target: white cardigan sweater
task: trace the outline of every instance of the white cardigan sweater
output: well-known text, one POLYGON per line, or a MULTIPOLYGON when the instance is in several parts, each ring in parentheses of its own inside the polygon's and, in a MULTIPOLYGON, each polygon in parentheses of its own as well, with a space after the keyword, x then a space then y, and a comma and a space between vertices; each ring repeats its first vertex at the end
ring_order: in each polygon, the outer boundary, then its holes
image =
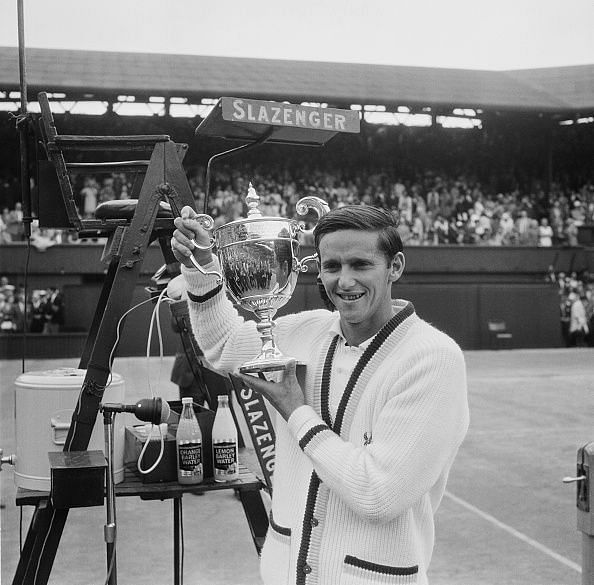
MULTIPOLYGON (((330 328, 339 315, 320 309, 277 318, 274 333, 280 351, 307 364, 304 391, 307 405, 296 409, 287 422, 277 415, 276 434, 276 459, 271 521, 261 560, 261 573, 265 585, 299 585, 425 584, 434 542, 434 515, 444 492, 448 473, 468 426, 468 414, 465 365, 462 352, 453 340, 418 317, 410 303, 396 300, 397 314, 376 336, 359 361, 346 388, 334 421, 328 415, 328 394, 333 338, 330 328)), ((261 344, 254 321, 244 321, 222 292, 203 303, 188 302, 194 334, 207 359, 220 370, 232 371, 259 352, 261 344)), ((205 277, 196 271, 183 268, 189 292, 201 296, 216 286, 212 277, 205 277)))

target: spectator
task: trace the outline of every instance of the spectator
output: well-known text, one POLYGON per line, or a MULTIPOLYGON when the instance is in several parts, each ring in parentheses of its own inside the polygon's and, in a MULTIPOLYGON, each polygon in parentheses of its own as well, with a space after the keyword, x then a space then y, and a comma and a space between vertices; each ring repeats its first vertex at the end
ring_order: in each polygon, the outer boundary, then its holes
POLYGON ((8 219, 9 209, 6 207, 2 209, 0 217, 0 245, 10 243, 12 240, 10 233, 8 231, 8 219))
POLYGON ((539 239, 539 222, 535 219, 530 219, 528 228, 527 237, 525 245, 534 247, 538 245, 539 239))
POLYGON ((98 199, 99 203, 115 200, 116 196, 114 188, 114 179, 111 177, 106 177, 103 181, 102 186, 100 190, 98 195, 98 199))
POLYGON ((576 292, 571 292, 569 296, 569 300, 571 303, 569 333, 569 345, 571 346, 582 347, 586 345, 586 337, 589 333, 589 329, 584 302, 586 300, 585 295, 580 295, 576 292))
POLYGON ((14 286, 13 289, 7 289, 6 292, 0 293, 1 297, 0 304, 0 331, 5 332, 17 332, 19 329, 22 330, 24 320, 14 293, 14 286))
POLYGON ((49 334, 55 334, 60 332, 64 324, 64 307, 63 294, 57 287, 53 286, 49 290, 47 302, 45 308, 45 313, 46 317, 45 322, 44 333, 49 334))
POLYGON ((565 230, 567 245, 571 247, 576 247, 579 245, 578 238, 578 227, 576 222, 574 218, 568 218, 566 224, 566 230, 565 230))
POLYGON ((518 217, 515 222, 515 226, 518 236, 518 241, 520 245, 527 245, 529 241, 530 237, 529 232, 531 222, 530 221, 527 210, 523 209, 520 212, 518 217))
POLYGON ((560 245, 565 242, 564 223, 564 217, 560 202, 557 198, 556 200, 554 200, 549 212, 550 225, 553 230, 553 240, 555 244, 560 245))
POLYGON ((9 211, 9 212, 5 219, 6 229, 10 237, 10 240, 15 242, 24 240, 24 230, 22 206, 20 202, 17 202, 13 210, 9 211))
POLYGON ((588 287, 584 294, 583 302, 585 310, 587 327, 588 327, 588 332, 586 335, 586 342, 589 347, 594 347, 594 292, 592 287, 588 287))
POLYGON ((58 231, 45 228, 39 228, 39 220, 33 220, 32 224, 31 239, 31 243, 38 251, 43 252, 58 243, 57 238, 58 231))
POLYGON ((573 203, 573 207, 570 214, 575 223, 578 227, 585 224, 586 216, 586 212, 584 207, 579 199, 576 199, 573 203))
POLYGON ((30 333, 43 333, 45 328, 46 316, 47 292, 43 290, 34 290, 32 294, 31 313, 30 333))
POLYGON ((552 227, 550 226, 547 217, 542 217, 540 223, 538 230, 538 247, 551 247, 553 244, 553 235, 554 235, 552 227))
POLYGON ((82 204, 82 214, 85 219, 93 218, 97 204, 98 195, 99 191, 97 181, 92 177, 85 177, 84 181, 84 185, 80 193, 80 196, 82 204))
POLYGON ((449 225, 448 221, 442 216, 439 212, 433 224, 434 240, 434 244, 442 244, 449 243, 449 225))

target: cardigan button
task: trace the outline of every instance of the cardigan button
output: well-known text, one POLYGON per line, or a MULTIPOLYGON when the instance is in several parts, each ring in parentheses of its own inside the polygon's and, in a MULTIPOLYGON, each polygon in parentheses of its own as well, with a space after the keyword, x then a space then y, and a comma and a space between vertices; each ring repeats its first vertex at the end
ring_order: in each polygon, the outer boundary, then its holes
POLYGON ((306 563, 305 565, 304 563, 302 570, 304 574, 309 574, 313 571, 312 570, 311 566, 306 563))
POLYGON ((312 527, 317 527, 319 524, 318 518, 312 517, 310 522, 312 527))

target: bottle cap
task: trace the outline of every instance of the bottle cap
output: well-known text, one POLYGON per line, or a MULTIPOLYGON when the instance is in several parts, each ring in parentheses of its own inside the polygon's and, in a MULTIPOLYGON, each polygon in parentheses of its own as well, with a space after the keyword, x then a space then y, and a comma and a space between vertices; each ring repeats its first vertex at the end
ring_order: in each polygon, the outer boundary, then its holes
POLYGON ((227 402, 228 400, 228 395, 226 394, 221 394, 217 396, 218 402, 227 402))
POLYGON ((193 402, 193 398, 191 397, 183 397, 182 400, 182 404, 192 404, 193 402))

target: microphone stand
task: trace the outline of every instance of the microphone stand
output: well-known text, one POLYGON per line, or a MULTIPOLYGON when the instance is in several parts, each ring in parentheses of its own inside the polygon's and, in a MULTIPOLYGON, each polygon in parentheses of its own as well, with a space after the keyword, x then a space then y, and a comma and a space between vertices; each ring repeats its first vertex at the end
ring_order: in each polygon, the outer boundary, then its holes
POLYGON ((106 544, 108 585, 117 585, 116 548, 117 533, 116 524, 116 505, 114 471, 114 433, 113 420, 116 414, 110 411, 103 410, 104 427, 105 449, 108 465, 107 469, 106 486, 106 523, 104 527, 104 539, 106 544))
POLYGON ((31 122, 28 110, 27 95, 27 86, 26 63, 24 32, 24 13, 23 0, 17 0, 18 26, 19 61, 20 83, 20 100, 21 104, 20 113, 17 117, 17 128, 19 132, 21 195, 21 202, 22 206, 24 234, 27 239, 31 237, 32 208, 29 165, 29 148, 28 139, 29 127, 31 122))

